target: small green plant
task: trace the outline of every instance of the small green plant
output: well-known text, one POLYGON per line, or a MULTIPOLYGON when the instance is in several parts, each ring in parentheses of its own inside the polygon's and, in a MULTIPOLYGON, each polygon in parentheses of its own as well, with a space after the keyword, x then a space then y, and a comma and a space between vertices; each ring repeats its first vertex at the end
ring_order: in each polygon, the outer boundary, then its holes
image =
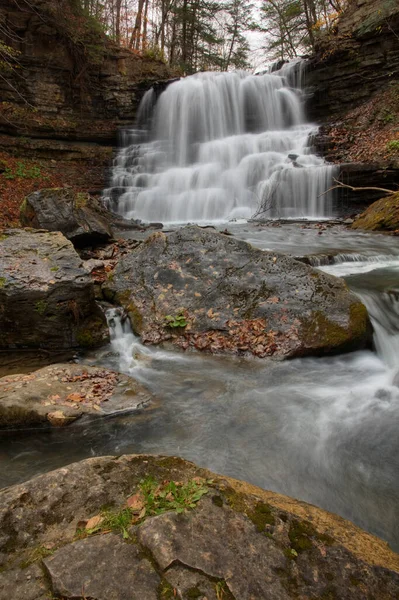
POLYGON ((166 327, 176 328, 181 327, 183 328, 187 326, 188 323, 187 323, 185 315, 181 312, 174 316, 172 315, 168 315, 164 317, 166 327))
POLYGON ((170 510, 174 510, 178 513, 182 513, 185 509, 194 508, 196 504, 201 498, 201 497, 209 492, 206 482, 202 480, 191 480, 185 483, 171 481, 159 485, 153 478, 149 477, 140 483, 140 490, 144 497, 143 501, 146 511, 146 515, 158 515, 170 510))
POLYGON ((4 171, 4 175, 5 179, 12 180, 20 178, 21 179, 37 179, 42 177, 47 178, 43 176, 41 169, 38 165, 34 165, 28 166, 22 161, 18 161, 15 168, 7 167, 4 171))
POLYGON ((151 476, 139 482, 139 491, 128 499, 125 506, 117 510, 108 509, 93 517, 87 523, 85 529, 78 529, 76 537, 82 537, 96 533, 110 531, 121 532, 124 539, 129 539, 129 527, 140 522, 147 516, 158 515, 168 511, 174 511, 181 514, 184 510, 195 508, 196 504, 209 490, 206 481, 199 478, 191 480, 185 483, 170 481, 159 483, 151 476))
POLYGON ((399 151, 399 140, 390 140, 386 145, 387 150, 396 152, 399 151))

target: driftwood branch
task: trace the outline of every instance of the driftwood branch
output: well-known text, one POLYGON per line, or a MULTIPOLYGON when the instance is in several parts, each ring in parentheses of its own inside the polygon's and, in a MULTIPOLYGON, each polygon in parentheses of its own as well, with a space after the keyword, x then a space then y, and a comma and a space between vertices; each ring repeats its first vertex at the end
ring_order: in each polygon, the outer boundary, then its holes
POLYGON ((394 195, 398 191, 377 187, 355 187, 344 183, 334 178, 332 179, 336 184, 318 196, 318 198, 336 189, 342 188, 346 188, 352 191, 378 191, 383 192, 389 195, 394 195))

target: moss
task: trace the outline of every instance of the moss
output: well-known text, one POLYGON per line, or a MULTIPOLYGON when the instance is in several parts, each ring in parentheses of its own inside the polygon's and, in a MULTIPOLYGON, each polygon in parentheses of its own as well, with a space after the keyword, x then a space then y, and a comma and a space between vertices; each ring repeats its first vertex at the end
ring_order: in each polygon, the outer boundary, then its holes
POLYGON ((24 214, 26 212, 28 204, 27 203, 27 199, 25 198, 21 204, 20 209, 20 214, 24 214))
POLYGON ((43 300, 39 300, 35 305, 35 311, 39 313, 42 316, 47 312, 48 308, 48 304, 47 302, 43 300))
POLYGON ((337 347, 344 344, 348 341, 348 331, 339 325, 331 321, 320 311, 313 311, 309 320, 302 320, 302 337, 306 346, 320 346, 328 348, 331 347, 337 347))
POLYGON ((143 317, 141 313, 137 307, 134 303, 131 298, 131 294, 129 290, 128 290, 120 294, 117 294, 116 298, 118 303, 120 303, 126 310, 129 316, 131 323, 132 328, 135 333, 139 335, 143 328, 143 317))
POLYGON ((78 210, 87 206, 89 200, 89 196, 88 194, 83 192, 80 192, 76 194, 75 201, 75 206, 78 210))
POLYGON ((190 599, 195 599, 205 596, 197 586, 196 587, 192 587, 187 590, 186 593, 186 598, 192 600, 190 599))
POLYGON ((101 335, 98 335, 102 332, 104 325, 103 321, 97 320, 93 320, 89 325, 83 326, 79 328, 76 334, 76 341, 78 345, 87 348, 95 347, 101 339, 101 335))
POLYGON ((6 283, 6 278, 2 277, 0 277, 0 289, 4 287, 6 283))
POLYGON ((313 540, 319 541, 327 545, 330 545, 334 543, 333 538, 326 534, 320 534, 310 522, 293 519, 290 524, 288 534, 292 548, 299 554, 304 551, 309 550, 313 547, 313 540))
POLYGON ((158 592, 158 596, 159 600, 173 600, 176 598, 174 589, 169 582, 164 579, 162 579, 160 585, 159 583, 158 592))
POLYGON ((377 201, 368 207, 352 225, 352 229, 362 229, 375 231, 384 230, 395 230, 399 229, 399 193, 397 193, 377 201))
POLYGON ((227 488, 223 493, 229 506, 234 510, 247 516, 255 526, 258 532, 264 532, 267 525, 275 525, 275 517, 269 504, 259 501, 252 507, 248 505, 244 494, 237 492, 231 488, 227 488))
POLYGON ((56 272, 60 269, 59 268, 58 266, 53 266, 55 267, 51 267, 50 271, 55 272, 56 272))
POLYGON ((76 336, 76 340, 79 345, 83 347, 91 347, 95 345, 95 343, 91 331, 87 330, 83 330, 78 332, 76 336))
POLYGON ((291 546, 298 554, 304 551, 309 550, 313 547, 313 543, 311 537, 315 535, 316 531, 310 523, 306 521, 301 521, 293 520, 290 524, 288 535, 290 540, 291 546))
POLYGON ((3 233, 1 234, 0 235, 0 242, 5 240, 10 236, 8 235, 3 233))
POLYGON ((353 302, 350 307, 350 325, 349 325, 352 336, 356 337, 360 337, 366 333, 368 325, 369 321, 368 313, 366 307, 360 302, 353 302))
POLYGON ((266 525, 275 525, 275 519, 270 506, 263 502, 259 501, 255 506, 253 510, 247 512, 247 515, 256 527, 257 531, 261 532, 265 531, 266 525))

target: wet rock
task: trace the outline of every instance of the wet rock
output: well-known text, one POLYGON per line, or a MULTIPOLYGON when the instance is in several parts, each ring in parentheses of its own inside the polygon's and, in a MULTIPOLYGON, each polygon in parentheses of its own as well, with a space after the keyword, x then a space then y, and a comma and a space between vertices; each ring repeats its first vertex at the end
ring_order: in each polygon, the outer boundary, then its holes
POLYGON ((352 225, 352 229, 362 229, 374 231, 382 231, 384 230, 395 231, 399 229, 399 194, 395 194, 381 199, 375 202, 370 206, 360 215, 352 225))
POLYGON ((65 598, 72 599, 84 597, 99 600, 158 600, 157 592, 160 582, 160 578, 149 561, 141 556, 139 548, 133 544, 128 544, 116 535, 109 534, 91 538, 85 539, 63 547, 43 561, 54 593, 65 598))
POLYGON ((249 353, 262 357, 269 356, 290 357, 311 354, 333 353, 361 348, 370 341, 370 327, 366 309, 341 279, 319 272, 285 255, 261 251, 244 242, 207 229, 190 226, 168 234, 154 233, 137 249, 123 257, 103 287, 106 297, 124 306, 130 317, 133 328, 145 343, 158 343, 167 340, 183 348, 193 347, 212 352, 249 353))
POLYGON ((50 353, 57 353, 82 347, 94 347, 108 340, 108 331, 103 313, 95 301, 93 283, 88 273, 83 269, 81 260, 68 240, 60 233, 11 229, 4 232, 0 237, 0 329, 2 333, 0 340, 0 350, 19 350, 29 348, 43 348, 50 353))
POLYGON ((70 465, 0 492, 0 550, 7 549, 9 559, 1 573, 0 600, 19 600, 45 598, 50 592, 63 598, 132 599, 207 598, 211 600, 255 599, 286 600, 301 598, 339 598, 343 600, 390 600, 399 594, 399 557, 382 541, 360 530, 348 521, 310 505, 198 468, 192 463, 173 457, 140 456, 94 458, 70 465), (140 518, 129 530, 130 537, 104 530, 101 535, 76 540, 76 530, 91 517, 100 514, 104 505, 112 506, 115 514, 126 509, 126 500, 137 491, 141 481, 150 477, 156 481, 199 482, 206 486, 206 494, 192 507, 179 514, 172 510, 159 515, 140 518))
POLYGON ((121 410, 135 409, 147 406, 151 401, 152 395, 140 384, 128 376, 101 368, 72 364, 55 364, 29 374, 13 375, 0 378, 0 428, 9 427, 24 427, 30 424, 43 423, 57 427, 67 425, 85 414, 95 415, 99 416, 121 410))
POLYGON ((22 226, 44 229, 51 231, 60 231, 75 244, 79 246, 105 242, 111 238, 112 234, 105 209, 100 206, 99 202, 85 193, 77 193, 68 188, 55 188, 53 189, 46 189, 34 192, 27 197, 21 206, 20 217, 22 226))

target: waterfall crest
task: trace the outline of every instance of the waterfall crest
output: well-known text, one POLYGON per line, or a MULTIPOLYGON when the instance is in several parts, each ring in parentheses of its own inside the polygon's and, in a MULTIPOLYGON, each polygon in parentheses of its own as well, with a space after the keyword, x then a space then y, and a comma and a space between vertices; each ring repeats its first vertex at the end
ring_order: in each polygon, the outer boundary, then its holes
POLYGON ((141 126, 124 132, 123 145, 115 161, 110 188, 105 191, 105 199, 110 209, 128 218, 173 223, 223 221, 252 218, 263 202, 265 218, 322 218, 332 215, 331 194, 322 195, 330 186, 334 168, 312 153, 309 143, 317 128, 305 122, 300 90, 290 87, 290 72, 286 65, 281 71, 255 76, 244 72, 232 73, 199 73, 170 84, 154 104, 154 95, 151 90, 144 96, 140 112, 141 126))

